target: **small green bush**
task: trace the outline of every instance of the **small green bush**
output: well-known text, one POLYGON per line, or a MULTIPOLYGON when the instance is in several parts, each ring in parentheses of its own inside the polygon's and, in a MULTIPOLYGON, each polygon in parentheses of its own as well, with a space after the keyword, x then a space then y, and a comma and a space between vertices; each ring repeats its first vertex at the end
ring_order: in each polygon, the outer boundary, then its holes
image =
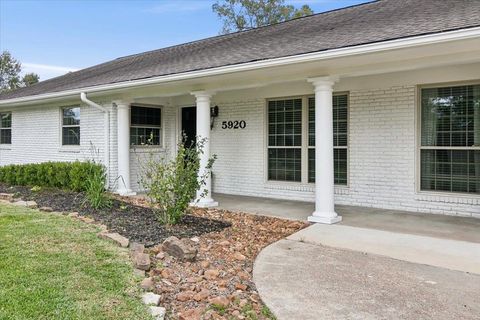
POLYGON ((106 173, 103 167, 101 172, 96 170, 89 174, 87 178, 86 184, 85 197, 85 202, 88 202, 92 207, 96 209, 109 208, 111 205, 111 201, 110 197, 106 194, 105 189, 107 177, 106 173))
POLYGON ((0 182, 12 185, 37 186, 40 187, 51 187, 74 191, 86 191, 89 185, 89 177, 93 175, 101 175, 105 173, 102 165, 89 161, 84 162, 76 161, 74 162, 49 162, 32 164, 16 165, 9 165, 0 167, 0 182))
POLYGON ((196 147, 186 147, 182 142, 178 146, 178 151, 174 159, 164 157, 160 159, 153 154, 151 154, 144 167, 141 183, 145 190, 159 221, 166 224, 174 224, 178 223, 186 211, 190 203, 194 201, 197 190, 202 190, 199 197, 205 197, 207 194, 207 190, 203 189, 206 179, 211 173, 211 169, 216 158, 215 156, 210 158, 206 170, 201 176, 197 178, 200 166, 200 154, 202 154, 206 140, 202 139, 197 142, 196 147))

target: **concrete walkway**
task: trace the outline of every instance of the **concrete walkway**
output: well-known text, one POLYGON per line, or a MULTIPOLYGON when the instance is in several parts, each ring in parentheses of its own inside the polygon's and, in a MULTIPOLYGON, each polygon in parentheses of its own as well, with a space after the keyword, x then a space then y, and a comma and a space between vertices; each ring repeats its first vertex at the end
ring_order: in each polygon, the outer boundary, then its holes
POLYGON ((480 276, 441 268, 407 262, 380 256, 339 249, 293 240, 284 239, 264 249, 257 258, 254 268, 254 281, 262 299, 279 320, 362 319, 479 319, 480 311, 480 276))
MULTIPOLYGON (((363 207, 337 205, 336 210, 343 218, 342 225, 395 232, 401 233, 480 243, 480 219, 428 214, 363 207)), ((314 203, 253 197, 219 194, 214 194, 214 199, 219 202, 220 208, 232 211, 239 211, 290 219, 306 221, 308 216, 314 211, 314 203)))

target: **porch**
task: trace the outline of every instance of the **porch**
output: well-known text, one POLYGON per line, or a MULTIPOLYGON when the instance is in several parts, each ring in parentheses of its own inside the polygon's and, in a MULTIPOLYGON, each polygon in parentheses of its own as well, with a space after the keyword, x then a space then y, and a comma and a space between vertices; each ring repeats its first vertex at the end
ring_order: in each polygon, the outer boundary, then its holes
MULTIPOLYGON (((354 206, 336 205, 334 210, 344 219, 338 224, 347 226, 400 233, 461 241, 480 243, 480 219, 464 217, 427 214, 403 211, 354 206)), ((222 194, 217 193, 212 196, 219 202, 219 208, 232 211, 238 211, 282 218, 306 221, 314 209, 314 203, 306 202, 275 199, 222 194)))

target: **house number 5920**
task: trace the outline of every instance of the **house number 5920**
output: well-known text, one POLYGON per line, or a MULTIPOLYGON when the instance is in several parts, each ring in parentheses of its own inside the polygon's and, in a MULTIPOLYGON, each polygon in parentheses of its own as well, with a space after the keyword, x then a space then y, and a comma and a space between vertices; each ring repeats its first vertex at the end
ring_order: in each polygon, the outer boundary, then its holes
POLYGON ((246 126, 246 121, 242 120, 239 121, 237 120, 233 121, 223 121, 222 124, 222 129, 244 129, 246 126))

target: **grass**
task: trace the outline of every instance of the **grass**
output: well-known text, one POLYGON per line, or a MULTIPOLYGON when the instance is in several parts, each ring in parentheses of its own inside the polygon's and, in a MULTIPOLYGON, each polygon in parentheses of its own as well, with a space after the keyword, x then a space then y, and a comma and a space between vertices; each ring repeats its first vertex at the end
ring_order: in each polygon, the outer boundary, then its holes
POLYGON ((61 215, 43 213, 25 208, 0 204, 0 320, 53 319, 71 320, 94 319, 151 319, 145 306, 141 303, 135 279, 127 252, 106 241, 96 238, 97 228, 61 215))

